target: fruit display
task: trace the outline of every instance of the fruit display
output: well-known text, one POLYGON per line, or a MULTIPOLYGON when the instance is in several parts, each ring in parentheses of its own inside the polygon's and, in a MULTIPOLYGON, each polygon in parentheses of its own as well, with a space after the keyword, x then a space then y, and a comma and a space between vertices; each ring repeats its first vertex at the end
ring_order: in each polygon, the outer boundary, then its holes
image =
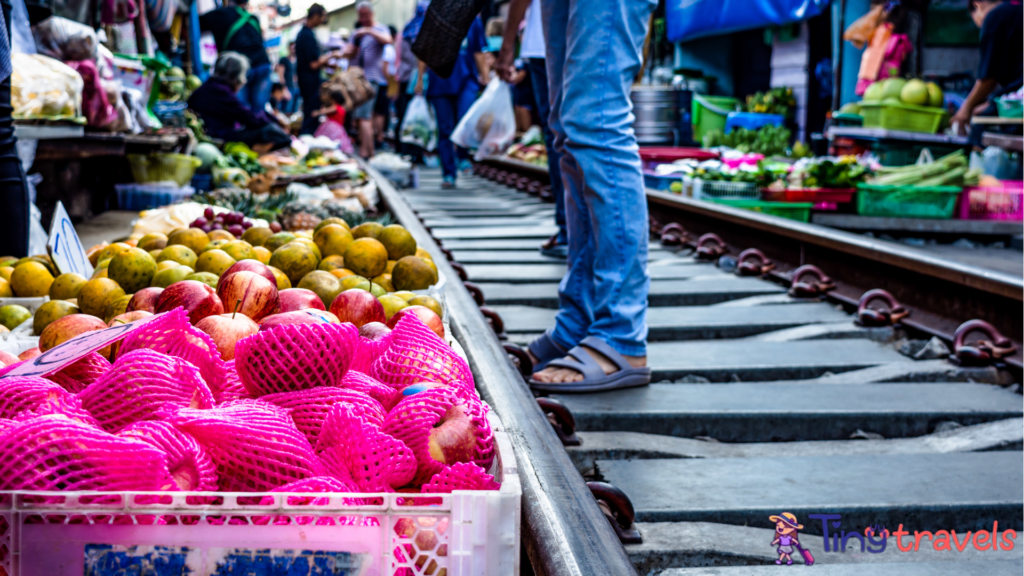
MULTIPOLYGON (((0 489, 11 490, 304 492, 328 485, 331 492, 366 493, 408 492, 449 493, 455 490, 496 490, 500 487, 491 474, 496 458, 495 436, 487 417, 490 408, 477 395, 470 367, 428 325, 434 318, 408 308, 391 325, 341 323, 327 312, 300 310, 276 315, 295 317, 268 324, 274 314, 257 323, 239 311, 210 315, 194 322, 184 303, 154 318, 143 312, 128 312, 123 320, 147 320, 104 350, 79 354, 72 363, 44 377, 11 374, 24 361, 0 355, 0 417, 0 489), (51 465, 55 462, 74 461, 74 466, 51 465)), ((70 313, 47 327, 40 345, 50 349, 76 335, 107 326, 92 316, 70 313)), ((228 277, 246 276, 247 282, 270 283, 264 276, 243 269, 228 277)))
POLYGON ((863 95, 862 102, 867 103, 885 103, 890 104, 895 103, 926 107, 942 107, 944 103, 944 93, 938 85, 932 82, 926 82, 916 79, 889 78, 869 85, 863 95))
POLYGON ((218 214, 211 208, 204 209, 204 215, 197 218, 190 223, 190 227, 197 228, 209 233, 215 230, 225 230, 235 237, 241 237, 245 231, 253 226, 253 222, 245 218, 245 214, 237 212, 222 213, 218 214))

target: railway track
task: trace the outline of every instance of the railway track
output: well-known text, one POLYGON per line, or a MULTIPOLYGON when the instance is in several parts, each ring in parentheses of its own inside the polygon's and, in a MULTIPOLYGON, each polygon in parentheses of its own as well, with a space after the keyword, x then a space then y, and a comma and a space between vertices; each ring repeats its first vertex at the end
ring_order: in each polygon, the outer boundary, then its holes
POLYGON ((564 263, 541 255, 536 246, 554 232, 553 205, 544 200, 546 172, 527 165, 492 162, 477 166, 477 175, 461 178, 457 191, 440 190, 440 174, 422 173, 419 189, 383 193, 400 220, 420 219, 417 241, 436 241, 452 261, 441 268, 468 281, 448 291, 454 330, 464 343, 483 395, 510 426, 524 481, 524 573, 553 574, 759 574, 776 570, 771 515, 792 511, 804 525, 800 542, 828 574, 1020 574, 1024 566, 1023 548, 939 550, 925 537, 915 551, 901 552, 893 535, 882 552, 853 538, 844 552, 826 548, 823 531, 861 533, 868 526, 908 530, 901 544, 914 541, 913 531, 968 531, 1024 529, 1024 404, 1020 395, 1021 279, 950 263, 871 239, 648 191, 654 235, 650 246, 649 357, 654 383, 648 387, 585 395, 551 395, 536 402, 514 369, 515 350, 552 325, 564 263), (841 515, 825 527, 818 514, 841 515), (877 297, 857 305, 868 290, 877 297))

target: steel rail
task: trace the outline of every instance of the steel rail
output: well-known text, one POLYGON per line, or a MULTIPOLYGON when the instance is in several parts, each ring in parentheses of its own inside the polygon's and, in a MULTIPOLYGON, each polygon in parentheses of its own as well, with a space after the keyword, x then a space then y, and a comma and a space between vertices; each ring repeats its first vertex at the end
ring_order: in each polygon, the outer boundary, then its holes
MULTIPOLYGON (((636 571, 611 526, 582 477, 573 465, 555 432, 468 291, 460 282, 452 281, 445 286, 445 298, 451 329, 467 353, 477 387, 483 397, 502 420, 516 454, 523 494, 522 542, 535 574, 550 576, 612 576, 635 575, 636 571)), ((362 166, 376 181, 382 197, 396 218, 435 259, 438 269, 449 279, 459 278, 437 244, 398 191, 376 171, 363 162, 362 166)))

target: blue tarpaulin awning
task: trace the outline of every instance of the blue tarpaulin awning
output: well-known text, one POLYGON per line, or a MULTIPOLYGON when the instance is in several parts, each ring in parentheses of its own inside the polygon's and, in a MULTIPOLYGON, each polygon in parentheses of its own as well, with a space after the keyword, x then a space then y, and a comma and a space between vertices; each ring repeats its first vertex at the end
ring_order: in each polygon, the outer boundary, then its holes
POLYGON ((682 42, 702 37, 719 35, 749 29, 787 24, 808 19, 821 13, 829 6, 829 0, 668 0, 666 6, 667 39, 672 42, 682 42))

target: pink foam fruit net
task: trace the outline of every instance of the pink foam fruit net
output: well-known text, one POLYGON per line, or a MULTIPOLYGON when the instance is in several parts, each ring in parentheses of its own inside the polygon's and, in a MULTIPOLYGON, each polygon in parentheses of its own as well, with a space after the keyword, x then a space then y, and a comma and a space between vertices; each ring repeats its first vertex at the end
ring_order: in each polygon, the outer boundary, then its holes
POLYGON ((364 492, 390 492, 411 482, 417 470, 417 461, 412 451, 401 441, 381 431, 376 423, 367 421, 353 407, 339 402, 332 407, 321 432, 317 450, 330 476, 345 480, 349 479, 358 490, 364 492))
POLYGON ((165 453, 167 457, 167 467, 179 491, 215 491, 218 487, 216 468, 211 458, 193 437, 177 429, 166 421, 147 421, 133 423, 117 433, 120 437, 144 442, 165 453))
POLYGON ((257 397, 269 394, 307 389, 319 386, 337 386, 348 369, 358 334, 353 324, 318 323, 305 325, 283 325, 248 337, 236 343, 235 367, 244 385, 252 396, 257 397))
POLYGON ((380 381, 400 389, 406 386, 422 382, 436 382, 458 388, 475 389, 471 371, 467 363, 453 351, 451 347, 426 326, 421 320, 413 315, 405 315, 396 325, 390 336, 391 342, 383 354, 374 361, 370 374, 380 381))
POLYGON ((365 421, 379 427, 386 414, 384 407, 370 396, 361 392, 343 388, 322 386, 310 389, 272 394, 261 397, 262 400, 288 410, 299 431, 303 433, 312 445, 316 445, 326 418, 335 404, 347 404, 365 421))

